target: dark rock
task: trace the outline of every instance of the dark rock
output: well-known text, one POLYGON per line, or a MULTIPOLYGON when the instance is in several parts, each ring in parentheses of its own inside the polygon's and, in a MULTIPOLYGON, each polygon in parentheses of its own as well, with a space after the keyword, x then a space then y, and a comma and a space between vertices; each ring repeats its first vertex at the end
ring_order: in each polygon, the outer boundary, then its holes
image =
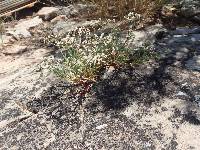
POLYGON ((180 15, 187 18, 191 20, 193 20, 200 24, 200 1, 198 0, 183 0, 181 5, 182 5, 182 9, 181 7, 179 14, 180 12, 180 15))
POLYGON ((193 57, 187 61, 186 66, 188 69, 196 71, 200 71, 200 56, 195 56, 193 57))

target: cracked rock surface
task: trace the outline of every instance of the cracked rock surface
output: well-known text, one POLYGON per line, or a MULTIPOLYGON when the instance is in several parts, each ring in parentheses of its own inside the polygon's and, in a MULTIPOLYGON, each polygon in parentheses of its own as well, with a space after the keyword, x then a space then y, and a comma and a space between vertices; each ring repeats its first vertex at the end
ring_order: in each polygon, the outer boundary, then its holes
MULTIPOLYGON (((153 38, 155 49, 161 56, 158 61, 154 61, 132 68, 123 68, 119 70, 113 70, 111 74, 106 76, 96 83, 90 92, 83 96, 80 93, 84 87, 77 85, 72 85, 64 81, 58 80, 49 70, 45 65, 46 59, 54 55, 54 50, 48 47, 43 47, 33 39, 39 38, 37 34, 41 30, 38 26, 31 29, 33 33, 30 38, 6 41, 2 44, 0 52, 0 147, 4 150, 52 149, 53 150, 57 149, 104 150, 116 149, 123 150, 129 150, 139 149, 143 150, 168 149, 172 150, 181 149, 181 150, 194 149, 198 150, 200 146, 200 81, 199 63, 200 41, 200 28, 195 26, 191 28, 180 28, 168 31, 159 25, 159 33, 151 27, 151 33, 147 30, 135 32, 136 37, 136 41, 142 38, 153 38)), ((61 34, 65 32, 71 24, 70 20, 62 24, 63 20, 55 24, 55 30, 58 30, 61 34)), ((74 23, 79 26, 82 23, 74 23)), ((90 22, 86 22, 82 25, 86 25, 90 22)), ((46 27, 43 21, 42 26, 46 27)))

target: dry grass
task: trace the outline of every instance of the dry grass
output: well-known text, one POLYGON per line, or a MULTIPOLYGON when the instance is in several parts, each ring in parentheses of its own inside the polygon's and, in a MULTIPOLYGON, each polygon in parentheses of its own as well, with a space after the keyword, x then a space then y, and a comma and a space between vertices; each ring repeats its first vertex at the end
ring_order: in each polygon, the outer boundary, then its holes
POLYGON ((167 0, 86 0, 97 5, 97 13, 96 13, 99 17, 121 19, 130 12, 134 12, 142 15, 144 19, 151 19, 158 11, 165 2, 167 0))
MULTIPOLYGON (((96 6, 95 11, 93 10, 89 12, 86 16, 90 18, 88 19, 94 18, 111 19, 122 20, 124 16, 126 16, 128 13, 133 12, 137 14, 140 14, 142 17, 141 23, 145 24, 150 22, 154 21, 159 11, 163 5, 164 4, 170 0, 44 0, 47 2, 54 5, 67 5, 72 4, 78 2, 89 3, 96 6)), ((80 14, 84 16, 86 14, 80 14)))

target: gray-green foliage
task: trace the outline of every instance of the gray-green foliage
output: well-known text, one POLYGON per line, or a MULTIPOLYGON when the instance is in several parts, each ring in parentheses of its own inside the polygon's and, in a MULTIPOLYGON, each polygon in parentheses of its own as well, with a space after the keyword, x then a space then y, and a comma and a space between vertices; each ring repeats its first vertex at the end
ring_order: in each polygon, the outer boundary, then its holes
POLYGON ((84 27, 81 27, 67 34, 66 38, 62 39, 56 36, 50 36, 45 39, 45 42, 49 44, 54 45, 61 49, 65 49, 62 52, 64 58, 57 62, 53 67, 53 71, 59 76, 70 81, 77 82, 84 80, 90 80, 95 81, 99 73, 99 71, 108 66, 113 66, 117 68, 129 65, 139 64, 150 59, 153 55, 152 51, 152 47, 148 44, 144 44, 143 46, 133 49, 129 45, 129 40, 134 38, 134 37, 129 30, 126 38, 121 38, 119 29, 113 29, 111 33, 107 35, 102 34, 98 36, 98 35, 92 33, 89 29, 84 27))

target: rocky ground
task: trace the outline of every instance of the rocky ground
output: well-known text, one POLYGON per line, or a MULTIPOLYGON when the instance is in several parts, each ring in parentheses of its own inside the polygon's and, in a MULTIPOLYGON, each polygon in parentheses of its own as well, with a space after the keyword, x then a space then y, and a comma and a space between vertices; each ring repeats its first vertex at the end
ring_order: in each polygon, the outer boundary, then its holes
MULTIPOLYGON (((46 8, 37 13, 23 19, 6 23, 6 33, 2 38, 0 57, 0 149, 92 149, 139 149, 152 150, 156 149, 171 150, 181 149, 179 150, 199 149, 200 145, 199 141, 200 137, 200 72, 200 28, 195 18, 195 23, 187 27, 177 27, 173 30, 165 28, 163 24, 157 24, 135 32, 136 39, 132 42, 138 44, 142 39, 151 40, 154 44, 155 49, 160 55, 160 59, 156 61, 152 61, 134 68, 124 68, 120 70, 115 70, 95 84, 91 91, 84 96, 79 94, 82 87, 68 84, 66 81, 61 81, 50 72, 48 66, 47 62, 57 55, 57 51, 52 48, 46 47, 41 43, 40 39, 43 33, 51 29, 51 33, 62 35, 78 26, 96 25, 97 21, 89 21, 74 19, 79 13, 89 8, 83 5, 79 5, 62 8, 46 8)), ((198 19, 198 14, 192 15, 198 19)))

